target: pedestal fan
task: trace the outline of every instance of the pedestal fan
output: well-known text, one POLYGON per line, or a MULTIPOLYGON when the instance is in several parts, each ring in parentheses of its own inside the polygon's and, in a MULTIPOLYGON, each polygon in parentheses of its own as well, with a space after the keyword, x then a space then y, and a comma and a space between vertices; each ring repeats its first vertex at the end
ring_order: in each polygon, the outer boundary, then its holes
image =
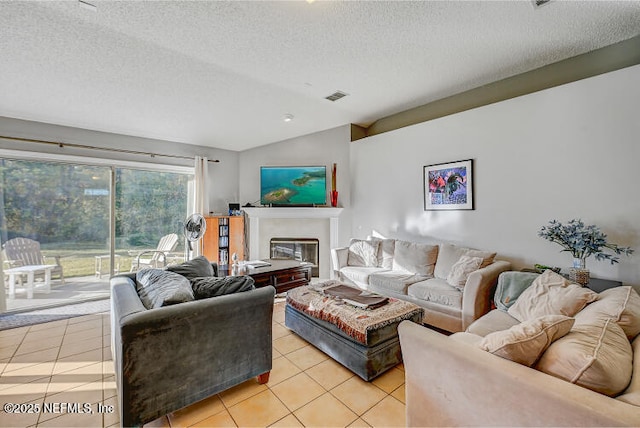
POLYGON ((188 216, 184 222, 183 229, 183 233, 187 242, 187 260, 191 260, 191 253, 193 250, 193 243, 196 242, 202 238, 206 230, 206 222, 203 216, 199 213, 195 213, 188 216))

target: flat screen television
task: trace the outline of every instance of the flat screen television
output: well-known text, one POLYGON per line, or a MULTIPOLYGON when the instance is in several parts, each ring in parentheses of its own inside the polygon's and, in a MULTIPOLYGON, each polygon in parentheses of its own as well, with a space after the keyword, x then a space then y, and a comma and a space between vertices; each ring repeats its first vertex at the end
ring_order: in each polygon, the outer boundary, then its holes
POLYGON ((304 206, 325 205, 327 192, 326 187, 326 166, 262 166, 260 170, 260 200, 262 205, 281 206, 304 206))

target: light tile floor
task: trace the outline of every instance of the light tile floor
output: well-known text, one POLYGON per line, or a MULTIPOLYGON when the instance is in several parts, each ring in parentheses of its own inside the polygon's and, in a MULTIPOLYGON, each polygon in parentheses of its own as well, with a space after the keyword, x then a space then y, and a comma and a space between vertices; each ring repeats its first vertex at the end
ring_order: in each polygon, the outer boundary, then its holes
MULTIPOLYGON (((262 386, 253 379, 146 425, 150 427, 236 427, 268 427, 328 426, 335 427, 382 427, 405 426, 404 368, 401 364, 370 382, 364 381, 288 330, 284 325, 284 303, 276 303, 274 307, 273 336, 273 365, 269 382, 262 386)), ((107 427, 119 425, 115 380, 110 349, 109 314, 95 314, 21 328, 0 331, 0 403, 20 404, 24 413, 0 413, 0 427, 83 426, 107 427), (66 409, 55 403, 88 403, 92 413, 81 413, 83 407, 66 409)))

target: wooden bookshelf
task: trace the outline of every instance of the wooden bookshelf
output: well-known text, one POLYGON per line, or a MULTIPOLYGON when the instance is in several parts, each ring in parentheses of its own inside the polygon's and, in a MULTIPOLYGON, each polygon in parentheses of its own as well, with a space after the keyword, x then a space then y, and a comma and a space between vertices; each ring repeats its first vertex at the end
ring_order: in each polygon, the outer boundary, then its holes
POLYGON ((244 232, 244 216, 213 216, 211 217, 206 217, 207 229, 203 239, 203 253, 206 258, 211 261, 217 262, 221 267, 225 267, 231 263, 231 257, 234 252, 238 255, 239 260, 244 260, 244 254, 245 243, 244 232))

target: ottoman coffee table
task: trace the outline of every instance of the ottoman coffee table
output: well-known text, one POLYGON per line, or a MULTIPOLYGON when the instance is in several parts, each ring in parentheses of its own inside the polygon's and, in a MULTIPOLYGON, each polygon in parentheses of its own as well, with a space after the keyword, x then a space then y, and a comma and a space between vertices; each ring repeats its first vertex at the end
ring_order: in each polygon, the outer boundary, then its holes
POLYGON ((423 309, 409 302, 389 298, 388 303, 373 309, 364 309, 347 303, 324 292, 329 289, 343 284, 337 281, 328 281, 323 283, 295 288, 287 293, 285 312, 285 325, 295 333, 365 380, 369 381, 398 364, 402 359, 397 330, 398 324, 404 320, 410 320, 421 324, 423 309))

